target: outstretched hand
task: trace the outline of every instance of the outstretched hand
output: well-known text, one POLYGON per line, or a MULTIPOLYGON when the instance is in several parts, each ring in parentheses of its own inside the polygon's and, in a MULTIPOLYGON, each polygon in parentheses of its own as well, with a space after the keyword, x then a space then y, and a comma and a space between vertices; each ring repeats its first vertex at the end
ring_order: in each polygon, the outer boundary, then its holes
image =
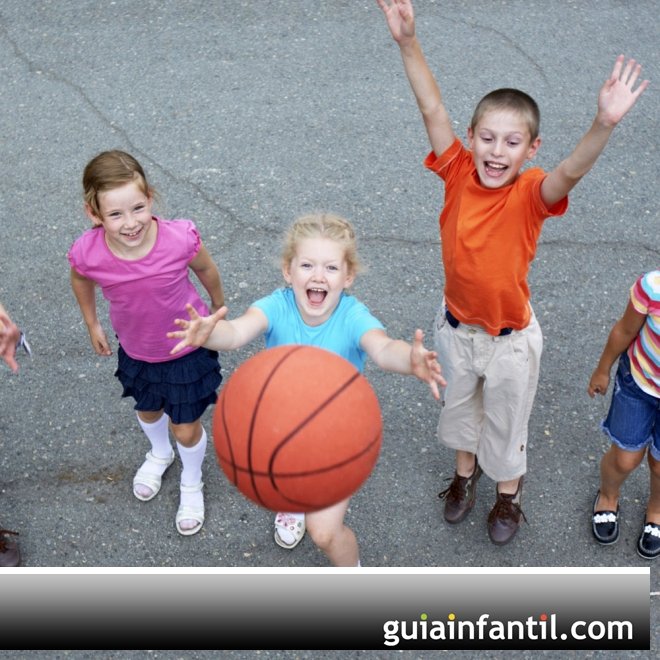
POLYGON ((179 352, 189 346, 200 347, 207 341, 217 323, 225 317, 228 311, 227 307, 223 306, 209 316, 205 317, 200 316, 196 310, 191 304, 186 304, 186 310, 190 318, 189 320, 181 319, 176 319, 173 323, 183 329, 179 331, 167 332, 167 338, 182 339, 169 353, 174 354, 179 352))
POLYGON ((390 2, 387 0, 375 0, 385 15, 390 31, 394 40, 400 44, 415 37, 415 31, 414 14, 411 0, 393 0, 390 2))
POLYGON ((631 58, 624 66, 625 56, 620 54, 616 60, 611 74, 602 87, 599 93, 598 104, 598 112, 600 120, 607 126, 616 126, 634 105, 649 84, 649 80, 644 80, 634 89, 643 67, 631 58))
POLYGON ((428 384, 435 399, 439 400, 440 396, 438 385, 445 387, 447 383, 442 375, 440 364, 437 361, 437 353, 426 349, 423 344, 424 335, 421 329, 417 329, 413 337, 411 355, 411 362, 412 374, 424 382, 428 384))

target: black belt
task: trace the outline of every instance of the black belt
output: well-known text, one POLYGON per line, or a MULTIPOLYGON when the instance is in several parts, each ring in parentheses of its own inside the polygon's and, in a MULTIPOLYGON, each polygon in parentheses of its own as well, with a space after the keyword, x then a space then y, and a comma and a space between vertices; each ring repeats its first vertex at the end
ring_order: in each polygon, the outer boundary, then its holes
MULTIPOLYGON (((451 327, 456 328, 460 325, 460 321, 447 309, 446 309, 445 313, 447 321, 451 327)), ((499 336, 505 336, 509 335, 513 332, 513 328, 504 328, 499 331, 499 336)))

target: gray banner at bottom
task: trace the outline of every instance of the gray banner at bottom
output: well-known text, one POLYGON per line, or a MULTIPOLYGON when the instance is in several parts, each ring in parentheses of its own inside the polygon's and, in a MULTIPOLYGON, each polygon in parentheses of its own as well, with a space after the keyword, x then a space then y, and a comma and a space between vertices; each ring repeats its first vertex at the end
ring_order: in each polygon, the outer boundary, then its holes
POLYGON ((4 649, 180 649, 182 636, 195 649, 560 649, 650 649, 650 578, 648 569, 616 569, 579 573, 572 571, 468 572, 464 569, 405 569, 401 572, 355 571, 254 573, 247 571, 142 573, 117 571, 107 574, 0 572, 0 609, 4 649))

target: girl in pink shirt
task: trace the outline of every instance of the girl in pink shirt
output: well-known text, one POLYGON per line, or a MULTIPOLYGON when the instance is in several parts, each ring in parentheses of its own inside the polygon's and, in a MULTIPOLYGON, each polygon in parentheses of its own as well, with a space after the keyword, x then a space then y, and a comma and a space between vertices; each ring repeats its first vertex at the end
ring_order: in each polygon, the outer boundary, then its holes
POLYGON ((183 535, 192 535, 200 530, 204 521, 202 466, 208 438, 200 419, 208 405, 215 403, 221 379, 218 353, 203 348, 189 350, 173 356, 169 353, 176 342, 166 337, 167 329, 177 329, 173 322, 190 302, 203 315, 224 306, 224 294, 219 271, 202 242, 195 226, 191 220, 164 220, 152 215, 154 193, 140 164, 130 155, 121 151, 108 151, 98 155, 87 164, 83 177, 85 211, 94 226, 74 242, 68 254, 71 270, 71 283, 96 354, 107 356, 113 353, 97 315, 95 285, 99 286, 108 302, 110 321, 119 343, 117 376, 123 387, 123 396, 133 396, 139 424, 152 445, 133 480, 133 493, 140 501, 149 501, 159 493, 163 474, 176 458, 168 436, 171 428, 182 464, 179 507, 175 519, 176 529, 183 535), (193 271, 211 298, 210 311, 189 278, 189 268, 193 271))

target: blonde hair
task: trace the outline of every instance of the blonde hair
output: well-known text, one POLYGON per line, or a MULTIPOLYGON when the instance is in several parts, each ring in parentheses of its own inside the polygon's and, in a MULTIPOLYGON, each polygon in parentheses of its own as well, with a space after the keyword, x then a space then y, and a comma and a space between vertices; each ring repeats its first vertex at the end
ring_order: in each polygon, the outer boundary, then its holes
POLYGON ((148 183, 144 170, 138 161, 128 153, 119 150, 103 151, 89 161, 84 170, 82 181, 84 201, 95 216, 100 218, 100 211, 98 199, 99 193, 114 189, 130 182, 135 182, 143 193, 148 197, 154 197, 155 191, 148 183))
POLYGON ((344 258, 347 264, 349 273, 356 274, 362 269, 357 253, 357 244, 354 229, 350 222, 342 217, 331 213, 313 213, 299 217, 291 226, 286 233, 284 238, 281 259, 283 267, 289 266, 296 254, 300 241, 311 238, 326 238, 336 242, 344 248, 344 258))
POLYGON ((538 137, 540 129, 540 112, 537 104, 533 98, 524 92, 513 88, 502 88, 490 92, 480 100, 475 109, 470 126, 473 131, 486 113, 495 110, 509 110, 518 114, 527 125, 530 135, 530 141, 534 141, 538 137))

